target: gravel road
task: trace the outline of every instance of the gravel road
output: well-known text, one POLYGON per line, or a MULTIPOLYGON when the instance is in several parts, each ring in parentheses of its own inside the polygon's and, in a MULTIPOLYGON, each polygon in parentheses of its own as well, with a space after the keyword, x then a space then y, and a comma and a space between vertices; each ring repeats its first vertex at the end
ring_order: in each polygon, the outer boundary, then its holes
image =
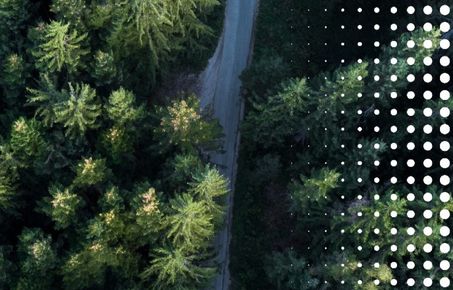
POLYGON ((239 125, 243 112, 243 104, 240 94, 241 83, 239 77, 249 63, 253 47, 253 32, 258 4, 258 0, 227 0, 225 15, 224 28, 217 47, 205 70, 200 76, 200 94, 202 107, 212 106, 215 115, 219 120, 224 130, 225 137, 224 146, 224 152, 210 155, 211 162, 218 165, 224 175, 230 179, 231 192, 227 198, 227 214, 225 227, 218 235, 215 242, 218 252, 218 261, 220 265, 220 271, 212 288, 218 290, 227 290, 230 286, 229 261, 229 247, 230 243, 233 201, 233 192, 236 173, 236 163, 239 139, 239 125))

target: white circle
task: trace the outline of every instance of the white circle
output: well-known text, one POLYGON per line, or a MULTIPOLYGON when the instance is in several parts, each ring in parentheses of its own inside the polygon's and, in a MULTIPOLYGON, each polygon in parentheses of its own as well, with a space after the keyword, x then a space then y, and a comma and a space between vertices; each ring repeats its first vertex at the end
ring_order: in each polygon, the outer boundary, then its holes
POLYGON ((440 235, 444 237, 445 237, 449 236, 450 232, 450 231, 449 227, 445 226, 442 226, 440 229, 440 235))
POLYGON ((440 13, 445 16, 449 14, 450 12, 450 7, 447 5, 442 5, 440 8, 440 13))
POLYGON ((432 58, 428 56, 429 57, 425 57, 423 61, 423 62, 425 66, 431 66, 433 62, 432 58))
POLYGON ((415 280, 413 278, 409 278, 407 281, 407 285, 411 287, 415 285, 415 280))
POLYGON ((424 201, 428 202, 432 201, 433 196, 432 195, 431 193, 427 192, 423 195, 423 197, 424 201))
POLYGON ((445 84, 448 84, 446 83, 450 82, 450 75, 447 73, 442 73, 440 76, 440 81, 445 84))
POLYGON ((407 94, 407 98, 410 99, 414 99, 415 97, 415 92, 411 91, 408 91, 407 94))
POLYGON ((411 134, 415 132, 415 127, 413 125, 409 125, 407 128, 407 132, 411 134))
POLYGON ((433 248, 434 247, 430 244, 428 243, 424 245, 423 248, 424 252, 428 253, 432 252, 433 248))
POLYGON ((446 254, 450 252, 450 245, 447 243, 442 243, 440 246, 440 252, 444 254, 446 254))
POLYGON ((433 215, 433 212, 430 210, 424 210, 423 215, 424 218, 427 219, 431 219, 433 215))
POLYGON ((450 215, 450 211, 447 209, 442 209, 439 214, 441 219, 445 219, 443 220, 449 219, 450 215))
POLYGON ((450 132, 450 126, 446 124, 442 124, 440 127, 440 130, 441 134, 446 135, 450 132))
POLYGON ((423 146, 423 147, 425 151, 429 151, 432 150, 433 146, 431 142, 428 141, 424 143, 423 146))
POLYGON ((425 159, 423 162, 424 167, 427 168, 431 168, 433 164, 432 160, 430 159, 425 159))
POLYGON ((407 13, 410 14, 414 14, 415 12, 415 8, 413 6, 409 6, 407 9, 407 13))
POLYGON ((424 125, 423 130, 425 134, 431 134, 433 130, 432 126, 428 124, 426 125, 424 125))
POLYGON ((433 79, 432 75, 428 73, 426 74, 424 74, 423 79, 425 83, 431 83, 433 79))
POLYGON ((450 109, 446 107, 442 107, 440 110, 440 113, 441 117, 446 118, 450 115, 450 109))
POLYGON ((447 39, 442 39, 440 42, 440 47, 443 49, 448 49, 450 46, 450 41, 447 39))
POLYGON ((415 195, 413 193, 409 193, 407 196, 408 201, 414 201, 415 199, 415 195))
POLYGON ((450 58, 447 56, 442 56, 440 59, 440 64, 445 67, 449 66, 450 64, 450 58))
POLYGON ((440 166, 445 169, 446 169, 450 166, 450 162, 449 159, 445 158, 442 158, 440 161, 440 166))
POLYGON ((432 232, 432 228, 430 227, 425 227, 423 230, 424 235, 427 236, 431 236, 433 231, 432 232))
POLYGON ((408 252, 414 252, 416 248, 415 247, 413 244, 409 244, 407 247, 408 252))
POLYGON ((445 271, 449 269, 450 267, 450 263, 446 260, 442 260, 440 263, 440 268, 445 271))
POLYGON ((413 74, 408 74, 406 78, 408 82, 412 83, 413 82, 415 81, 415 75, 413 74))
POLYGON ((407 230, 407 234, 411 236, 413 236, 415 233, 415 229, 413 227, 409 227, 407 230))
POLYGON ((407 142, 407 149, 411 151, 415 149, 415 144, 413 142, 409 142, 408 144, 407 142))
POLYGON ((428 100, 432 99, 433 95, 431 91, 426 91, 423 93, 423 97, 427 100, 428 100))
POLYGON ((413 261, 409 261, 407 264, 407 268, 410 269, 414 269, 415 267, 415 263, 413 261))
POLYGON ((411 57, 408 57, 407 60, 407 64, 410 65, 414 65, 415 63, 415 58, 411 57))
POLYGON ((407 47, 410 48, 414 48, 415 46, 415 41, 414 40, 411 40, 407 41, 407 47))
POLYGON ((391 261, 390 266, 392 269, 396 269, 397 267, 397 263, 396 262, 392 262, 391 261))
POLYGON ((447 22, 442 22, 440 25, 440 30, 445 33, 450 31, 450 24, 447 22))
POLYGON ((407 166, 410 167, 414 167, 415 165, 415 161, 412 159, 408 159, 407 162, 407 166))
POLYGON ((447 141, 443 141, 440 143, 440 147, 441 151, 445 152, 450 150, 450 143, 447 141))
POLYGON ((433 283, 432 279, 430 278, 425 278, 423 281, 423 285, 427 287, 431 287, 433 283))
POLYGON ((431 49, 433 47, 433 43, 432 40, 431 40, 427 39, 429 40, 424 40, 423 45, 423 47, 427 49, 431 49))
POLYGON ((442 192, 440 195, 440 200, 445 203, 449 201, 450 199, 450 194, 446 192, 442 192))
POLYGON ((432 31, 433 27, 434 26, 430 23, 428 22, 426 23, 425 23, 423 27, 424 31, 428 32, 432 31))
POLYGON ((407 26, 407 30, 411 32, 415 30, 415 25, 413 23, 409 23, 407 26))
POLYGON ((440 279, 440 286, 444 288, 446 288, 450 286, 450 281, 448 277, 444 277, 440 279))
POLYGON ((411 219, 415 217, 415 212, 413 210, 409 210, 407 213, 407 217, 411 219))
POLYGON ((423 111, 424 116, 429 117, 431 117, 433 113, 433 110, 430 108, 425 108, 423 111))
POLYGON ((432 184, 432 177, 428 175, 429 176, 425 176, 423 179, 424 184, 428 185, 432 184))
POLYGON ((433 11, 433 8, 430 6, 428 5, 424 7, 423 10, 424 14, 427 15, 431 15, 433 11))
POLYGON ((440 184, 444 186, 446 186, 450 184, 450 177, 446 175, 442 175, 440 178, 440 184))
POLYGON ((443 100, 448 100, 450 97, 450 92, 446 90, 443 90, 442 92, 441 90, 440 97, 443 100))
POLYGON ((433 267, 433 265, 431 261, 425 261, 423 264, 423 268, 427 270, 431 270, 433 267))

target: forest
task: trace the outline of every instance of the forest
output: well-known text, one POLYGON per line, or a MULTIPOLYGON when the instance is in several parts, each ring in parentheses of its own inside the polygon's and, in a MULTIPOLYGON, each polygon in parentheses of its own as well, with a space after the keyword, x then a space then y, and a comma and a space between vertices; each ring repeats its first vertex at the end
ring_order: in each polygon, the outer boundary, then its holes
POLYGON ((451 238, 450 234, 452 202, 450 198, 452 169, 450 162, 451 90, 450 74, 452 1, 396 1, 290 0, 286 1, 262 0, 260 4, 253 63, 242 75, 246 112, 241 129, 241 144, 235 197, 231 265, 232 289, 367 289, 450 289, 451 238))
POLYGON ((207 112, 202 111, 197 96, 181 94, 157 97, 156 91, 172 72, 189 68, 197 69, 203 67, 217 40, 223 13, 223 2, 215 0, 134 0, 130 1, 110 0, 0 0, 0 224, 0 289, 29 290, 74 289, 202 289, 208 285, 216 270, 212 240, 223 223, 224 210, 223 197, 228 193, 228 180, 206 161, 205 152, 220 150, 222 132, 218 122, 207 112))

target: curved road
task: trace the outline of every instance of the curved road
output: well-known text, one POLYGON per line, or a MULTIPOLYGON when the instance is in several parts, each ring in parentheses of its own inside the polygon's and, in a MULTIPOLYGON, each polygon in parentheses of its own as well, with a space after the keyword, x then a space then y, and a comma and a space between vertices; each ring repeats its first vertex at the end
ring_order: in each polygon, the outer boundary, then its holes
POLYGON ((233 194, 236 172, 236 163, 239 139, 239 125, 243 112, 243 103, 240 96, 241 83, 239 77, 249 63, 253 47, 253 32, 258 4, 258 0, 227 0, 225 15, 224 28, 217 47, 205 70, 200 77, 200 94, 202 107, 212 106, 214 114, 224 129, 224 152, 211 154, 210 158, 213 163, 218 165, 223 174, 229 178, 231 192, 227 198, 227 214, 225 227, 216 238, 215 245, 218 251, 217 259, 220 266, 220 271, 214 282, 213 289, 220 290, 226 290, 230 288, 229 257, 230 232, 232 219, 233 194))

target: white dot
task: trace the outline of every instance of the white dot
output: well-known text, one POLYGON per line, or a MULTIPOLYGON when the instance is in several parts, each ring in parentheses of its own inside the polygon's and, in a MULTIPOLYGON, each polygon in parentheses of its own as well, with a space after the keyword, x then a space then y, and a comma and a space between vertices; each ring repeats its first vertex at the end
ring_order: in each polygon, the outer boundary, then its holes
POLYGON ((425 176, 423 179, 424 184, 428 185, 432 184, 432 177, 430 176, 425 176))
POLYGON ((410 32, 415 30, 415 25, 413 23, 409 23, 407 26, 407 30, 410 31, 410 32))
POLYGON ((424 252, 428 253, 432 252, 433 248, 434 247, 430 244, 428 243, 424 245, 423 248, 424 252))
POLYGON ((415 285, 415 280, 413 278, 409 278, 407 281, 407 285, 411 287, 415 285))
POLYGON ((443 209, 440 211, 440 215, 441 219, 445 219, 443 220, 449 219, 450 215, 450 211, 447 209, 443 209))
POLYGON ((450 12, 450 7, 447 5, 442 5, 440 8, 440 13, 445 16, 449 14, 450 12))
POLYGON ((425 210, 423 213, 423 217, 426 219, 431 219, 433 215, 433 212, 430 210, 425 210))
POLYGON ((440 178, 440 181, 441 185, 446 186, 450 184, 450 177, 446 175, 442 175, 440 178))
POLYGON ((446 107, 443 107, 440 109, 440 113, 441 117, 445 118, 449 116, 450 114, 450 109, 446 107))
POLYGON ((450 143, 447 141, 443 141, 440 143, 440 147, 441 151, 445 152, 449 150, 450 148, 450 143))
POLYGON ((423 162, 424 167, 427 168, 431 168, 433 164, 432 160, 430 159, 425 159, 423 162))
POLYGON ((450 231, 449 227, 445 226, 443 226, 440 228, 440 232, 441 236, 445 237, 449 236, 450 232, 450 231))
POLYGON ((423 285, 427 287, 431 287, 433 283, 432 279, 430 278, 425 278, 423 281, 423 285))
POLYGON ((425 134, 431 134, 433 130, 432 126, 428 124, 426 125, 424 125, 423 130, 425 134))
POLYGON ((429 57, 425 57, 423 61, 423 62, 425 66, 431 66, 433 62, 432 58, 428 56, 429 57))
POLYGON ((449 244, 445 243, 442 243, 440 246, 440 252, 444 254, 445 254, 449 253, 450 249, 450 248, 449 244))
POLYGON ((432 7, 428 5, 424 7, 423 10, 424 14, 427 15, 431 15, 433 11, 432 7))
POLYGON ((423 146, 423 147, 425 151, 429 151, 432 150, 433 146, 431 142, 428 141, 424 143, 423 146))
POLYGON ((413 159, 409 159, 408 161, 407 159, 407 166, 410 167, 414 167, 415 165, 415 161, 413 159))
POLYGON ((440 268, 445 271, 449 269, 450 267, 450 263, 446 260, 442 260, 440 263, 440 268))
POLYGON ((446 90, 443 90, 442 92, 441 90, 440 97, 443 100, 448 100, 450 97, 450 92, 446 90))
POLYGON ((440 130, 441 134, 445 135, 449 133, 450 131, 450 127, 448 126, 450 125, 444 124, 440 126, 440 130))
POLYGON ((423 93, 423 97, 427 100, 428 100, 432 99, 433 95, 431 91, 426 91, 423 93))
POLYGON ((413 193, 409 193, 407 196, 407 200, 410 201, 414 201, 415 199, 415 195, 413 193))
POLYGON ((442 192, 440 195, 440 200, 445 203, 449 201, 450 199, 450 194, 446 192, 442 192))
POLYGON ((442 22, 440 25, 440 30, 445 33, 450 31, 450 24, 447 22, 442 22))
POLYGON ((415 12, 415 8, 413 6, 409 6, 407 9, 407 13, 410 14, 414 14, 415 12))
POLYGON ((450 286, 450 281, 448 277, 444 277, 440 279, 440 286, 444 288, 446 288, 450 286))
POLYGON ((449 159, 445 158, 442 158, 440 161, 440 166, 445 169, 446 169, 450 166, 450 162, 449 159))
POLYGON ((433 267, 433 265, 431 261, 425 261, 423 264, 424 269, 429 270, 431 270, 433 267))
POLYGON ((440 81, 445 84, 449 82, 450 82, 450 75, 447 73, 442 73, 440 77, 440 81))
POLYGON ((390 11, 392 14, 396 14, 398 10, 397 7, 393 6, 394 7, 391 7, 390 11))
POLYGON ((449 66, 450 64, 450 58, 447 56, 442 56, 440 59, 440 64, 445 67, 449 66))
POLYGON ((448 49, 450 46, 450 41, 447 39, 442 39, 440 42, 440 47, 443 49, 448 49))
POLYGON ((407 60, 407 64, 410 65, 414 65, 415 63, 415 58, 411 57, 408 57, 407 60))

